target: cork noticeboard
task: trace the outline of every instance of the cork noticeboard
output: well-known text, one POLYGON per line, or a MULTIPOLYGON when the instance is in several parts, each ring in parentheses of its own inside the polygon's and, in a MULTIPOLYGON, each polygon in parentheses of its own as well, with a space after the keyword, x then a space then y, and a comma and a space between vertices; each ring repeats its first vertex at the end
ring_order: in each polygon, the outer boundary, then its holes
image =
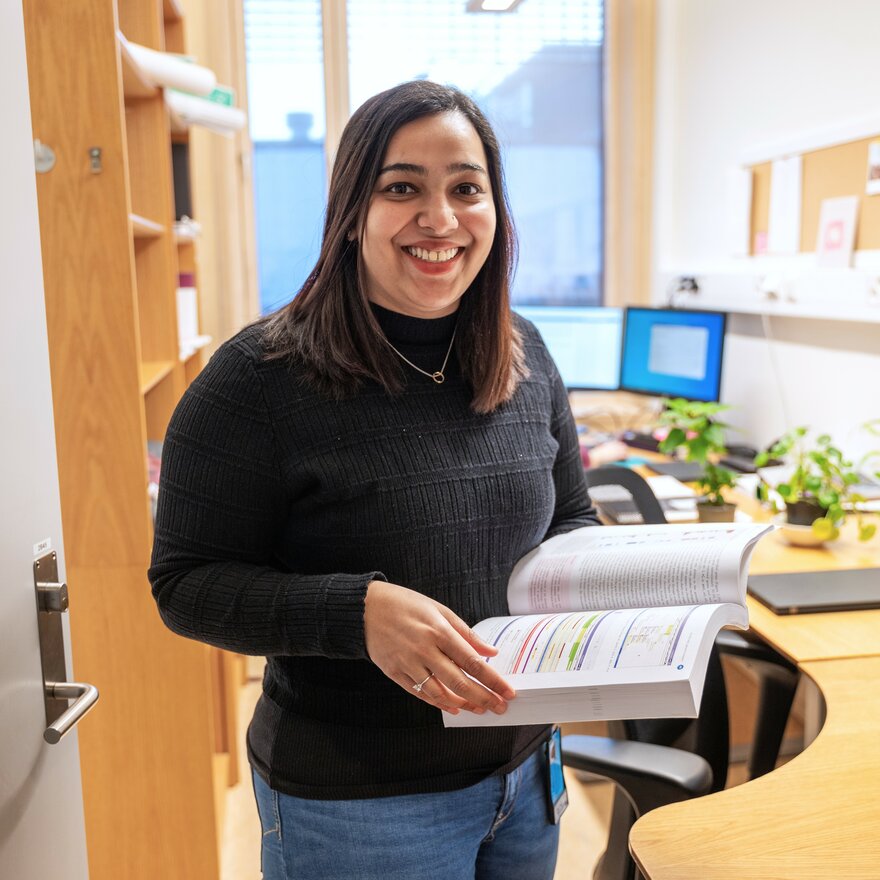
MULTIPOLYGON (((880 249, 880 195, 865 195, 868 163, 868 144, 880 140, 880 133, 876 136, 803 153, 802 201, 800 241, 800 252, 815 252, 821 202, 826 198, 859 195, 855 246, 855 250, 869 250, 880 249)), ((772 167, 770 161, 752 166, 751 254, 755 253, 756 235, 768 232, 772 167)))

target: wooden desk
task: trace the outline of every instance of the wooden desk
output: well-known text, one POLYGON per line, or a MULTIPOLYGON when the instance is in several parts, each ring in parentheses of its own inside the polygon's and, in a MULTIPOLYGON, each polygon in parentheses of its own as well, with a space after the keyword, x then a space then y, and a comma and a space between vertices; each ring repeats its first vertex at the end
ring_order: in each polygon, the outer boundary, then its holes
MULTIPOLYGON (((827 880, 838 877, 876 879, 880 876, 880 735, 880 610, 778 616, 749 596, 750 627, 797 664, 816 684, 826 700, 826 721, 814 742, 786 765, 758 779, 714 795, 658 809, 641 818, 631 831, 630 848, 644 875, 652 880, 827 880)), ((843 528, 841 538, 822 549, 791 548, 777 532, 766 537, 757 546, 749 568, 752 574, 880 566, 880 540, 862 544, 856 540, 854 522, 843 528)), ((766 517, 757 504, 747 500, 741 505, 758 520, 766 517)))
POLYGON ((826 880, 843 877, 876 880, 880 875, 880 752, 880 701, 877 696, 880 673, 880 657, 804 663, 801 670, 815 681, 825 696, 828 714, 825 725, 814 742, 805 751, 780 768, 756 780, 717 794, 655 810, 639 820, 630 834, 631 849, 643 873, 652 880, 826 880))
MULTIPOLYGON (((880 655, 880 610, 778 616, 756 600, 747 597, 751 629, 796 663, 818 660, 880 655)), ((858 542, 855 522, 849 521, 842 530, 840 539, 821 548, 806 549, 789 546, 780 533, 769 534, 759 542, 751 561, 750 571, 753 575, 789 571, 811 571, 856 568, 880 567, 880 537, 868 542, 858 542)), ((738 499, 741 507, 758 521, 768 516, 755 501, 738 499)))

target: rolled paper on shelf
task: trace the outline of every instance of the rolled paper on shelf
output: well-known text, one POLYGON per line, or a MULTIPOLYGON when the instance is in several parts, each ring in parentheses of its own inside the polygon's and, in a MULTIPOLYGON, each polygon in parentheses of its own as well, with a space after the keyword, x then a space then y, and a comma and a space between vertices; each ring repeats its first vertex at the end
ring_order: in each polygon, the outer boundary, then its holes
MULTIPOLYGON (((213 102, 196 96, 173 91, 165 91, 166 103, 177 118, 177 125, 200 125, 218 133, 227 134, 243 129, 246 123, 246 115, 242 110, 213 102)), ((173 121, 172 128, 177 127, 173 121)))
POLYGON ((145 78, 157 86, 179 89, 196 94, 210 94, 216 85, 216 75, 208 68, 195 64, 169 53, 154 50, 130 41, 125 42, 132 58, 145 78))

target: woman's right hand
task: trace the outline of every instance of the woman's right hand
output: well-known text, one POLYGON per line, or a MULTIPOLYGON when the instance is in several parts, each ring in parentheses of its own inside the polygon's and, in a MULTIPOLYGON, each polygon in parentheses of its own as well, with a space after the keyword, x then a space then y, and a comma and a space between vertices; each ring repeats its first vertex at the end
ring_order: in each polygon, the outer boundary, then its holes
POLYGON ((483 658, 494 656, 498 650, 485 642, 463 621, 448 608, 423 594, 391 583, 371 581, 367 589, 364 618, 365 643, 368 656, 388 677, 409 693, 440 709, 455 714, 462 710, 483 714, 487 709, 501 715, 506 711, 507 701, 515 696, 515 691, 498 672, 488 665, 483 658), (413 686, 424 681, 422 689, 415 692, 413 686))

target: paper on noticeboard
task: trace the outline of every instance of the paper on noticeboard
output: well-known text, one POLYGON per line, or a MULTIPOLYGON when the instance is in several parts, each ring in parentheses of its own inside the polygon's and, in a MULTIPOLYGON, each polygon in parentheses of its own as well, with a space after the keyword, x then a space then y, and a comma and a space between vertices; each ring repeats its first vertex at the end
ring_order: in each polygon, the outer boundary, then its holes
POLYGON ((875 195, 880 194, 880 140, 873 140, 868 145, 868 162, 866 186, 866 194, 871 195, 875 195))
POLYGON ((824 199, 821 205, 816 247, 817 265, 826 268, 845 268, 850 265, 853 252, 859 200, 858 195, 824 199))
POLYGON ((776 160, 772 164, 768 240, 768 252, 772 254, 796 254, 800 249, 801 201, 802 195, 802 157, 798 155, 776 160))

